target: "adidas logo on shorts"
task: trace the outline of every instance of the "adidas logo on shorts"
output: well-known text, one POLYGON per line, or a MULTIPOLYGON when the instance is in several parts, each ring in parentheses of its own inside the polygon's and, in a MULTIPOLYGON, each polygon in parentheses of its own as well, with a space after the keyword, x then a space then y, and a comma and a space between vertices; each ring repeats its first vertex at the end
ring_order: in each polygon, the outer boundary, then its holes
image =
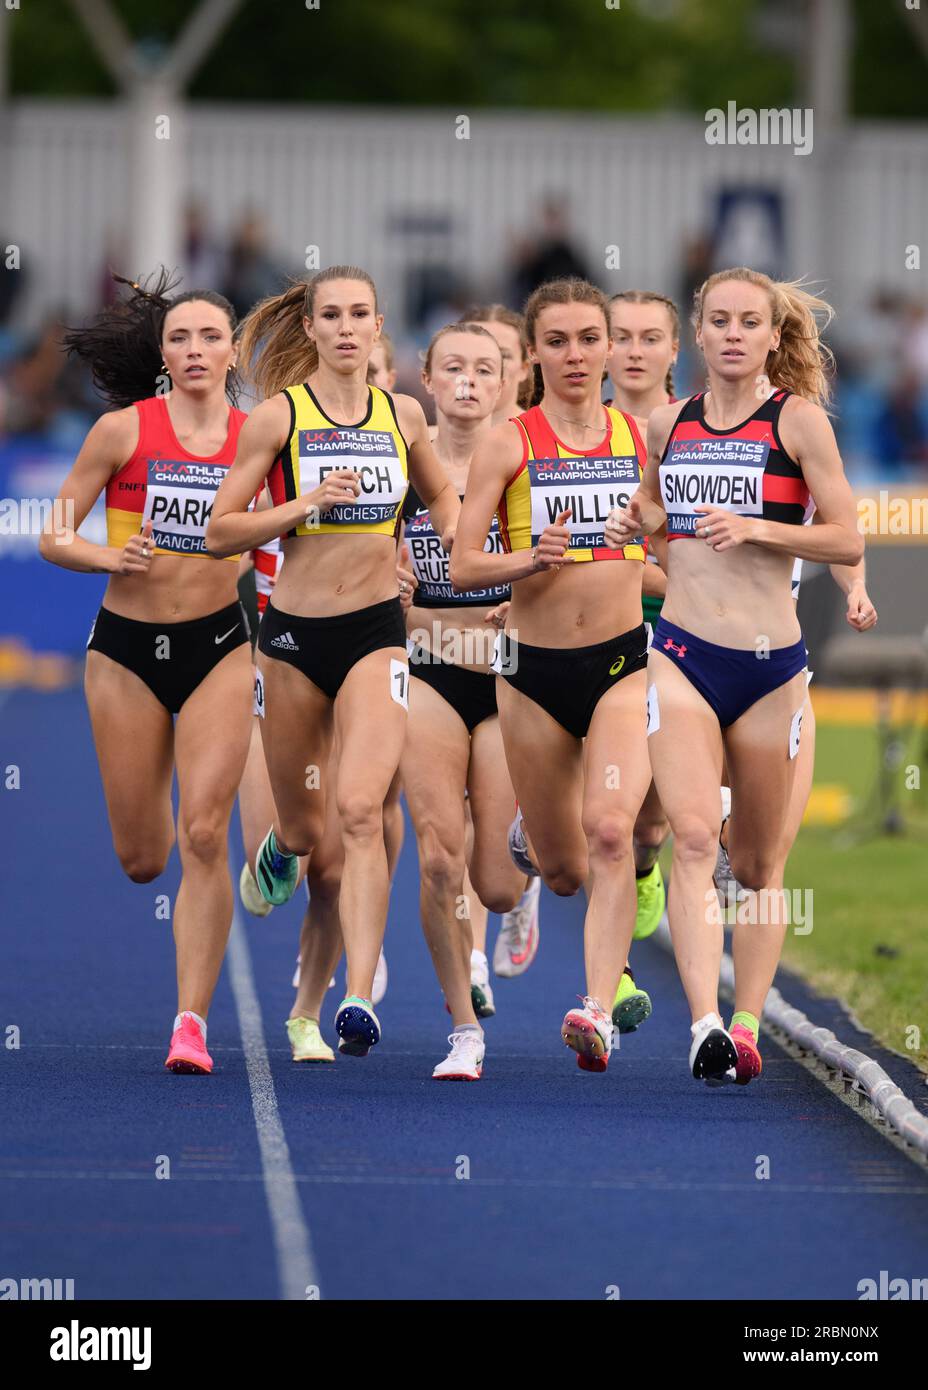
POLYGON ((271 640, 270 646, 277 647, 293 651, 300 650, 289 631, 271 640))

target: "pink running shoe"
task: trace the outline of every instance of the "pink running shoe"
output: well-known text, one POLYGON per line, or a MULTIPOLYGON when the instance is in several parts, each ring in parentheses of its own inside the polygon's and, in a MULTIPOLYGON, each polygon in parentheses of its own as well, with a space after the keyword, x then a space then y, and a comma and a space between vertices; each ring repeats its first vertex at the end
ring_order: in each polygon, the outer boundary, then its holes
POLYGON ((745 1085, 762 1073, 762 1060, 756 1042, 750 1029, 740 1024, 734 1024, 730 1030, 730 1035, 735 1044, 737 1052, 737 1061, 735 1069, 736 1084, 745 1085))
POLYGON ((613 1024, 610 1015, 603 1010, 597 1001, 589 997, 581 997, 582 1008, 569 1010, 562 1023, 561 1034, 564 1043, 577 1053, 578 1066, 585 1071, 602 1072, 606 1070, 613 1042, 613 1024))
POLYGON ((194 1017, 188 1012, 180 1014, 180 1024, 174 1031, 168 1056, 165 1063, 166 1068, 176 1073, 205 1074, 211 1073, 213 1062, 206 1049, 205 1042, 199 1025, 194 1017))

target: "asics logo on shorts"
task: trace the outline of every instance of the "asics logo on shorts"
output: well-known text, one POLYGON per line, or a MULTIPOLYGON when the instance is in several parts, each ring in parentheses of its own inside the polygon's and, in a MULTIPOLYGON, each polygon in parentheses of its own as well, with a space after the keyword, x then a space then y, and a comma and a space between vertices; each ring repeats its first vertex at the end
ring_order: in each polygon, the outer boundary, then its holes
POLYGON ((295 642, 291 634, 287 632, 271 640, 270 644, 271 646, 293 651, 299 651, 299 646, 295 642))
POLYGON ((615 676, 620 673, 624 666, 626 658, 623 654, 619 659, 610 666, 609 671, 610 675, 615 676))

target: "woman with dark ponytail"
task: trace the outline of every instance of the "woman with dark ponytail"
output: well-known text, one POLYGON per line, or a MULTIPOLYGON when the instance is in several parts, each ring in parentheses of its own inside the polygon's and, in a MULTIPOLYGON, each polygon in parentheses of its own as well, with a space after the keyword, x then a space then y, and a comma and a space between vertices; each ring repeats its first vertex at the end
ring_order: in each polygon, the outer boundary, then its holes
POLYGON ((348 963, 347 993, 334 1018, 341 1052, 362 1057, 381 1039, 371 993, 387 917, 389 878, 383 831, 383 803, 398 766, 405 736, 409 676, 405 627, 398 590, 395 536, 409 478, 449 550, 461 504, 429 442, 425 416, 417 401, 367 384, 368 364, 383 325, 374 283, 363 269, 336 265, 258 304, 242 325, 241 351, 244 368, 265 398, 248 418, 235 463, 218 495, 206 537, 212 554, 223 557, 283 535, 284 565, 261 622, 257 659, 262 735, 277 815, 259 851, 254 871, 260 893, 272 904, 287 902, 296 888, 299 856, 315 852, 324 834, 327 801, 337 806, 344 852, 338 912, 348 963), (267 481, 273 506, 251 513, 248 502, 267 481), (337 755, 334 777, 329 772, 333 739, 337 755))
POLYGON ((178 1010, 166 1066, 174 1072, 209 1073, 213 1063, 206 1049, 206 1019, 230 930, 233 903, 226 848, 229 818, 245 762, 250 732, 251 663, 246 619, 237 598, 237 565, 214 560, 206 551, 204 535, 217 488, 233 459, 244 414, 235 407, 235 316, 230 303, 213 291, 193 291, 169 298, 173 285, 164 270, 147 286, 128 280, 129 297, 104 311, 88 327, 67 333, 66 347, 89 364, 96 385, 112 407, 91 429, 59 494, 71 523, 66 533, 41 537, 42 557, 78 573, 105 573, 111 576, 88 642, 85 688, 114 842, 121 865, 133 882, 147 883, 161 875, 176 837, 170 792, 176 767, 179 790, 177 831, 182 873, 173 919, 177 958, 178 1010), (92 544, 77 533, 102 491, 106 491, 107 545, 92 544))

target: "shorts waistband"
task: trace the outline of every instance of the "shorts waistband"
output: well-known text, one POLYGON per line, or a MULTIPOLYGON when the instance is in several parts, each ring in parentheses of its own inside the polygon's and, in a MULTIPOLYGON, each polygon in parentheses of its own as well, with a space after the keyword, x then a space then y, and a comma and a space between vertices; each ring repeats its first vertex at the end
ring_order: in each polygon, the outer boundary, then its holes
POLYGON ((288 626, 298 626, 305 630, 325 628, 346 627, 366 624, 382 616, 387 616, 395 610, 402 611, 399 598, 395 597, 358 610, 352 610, 343 614, 324 616, 299 616, 288 613, 278 607, 269 599, 265 609, 265 614, 272 613, 277 621, 288 626))
POLYGON ((643 622, 634 628, 598 643, 580 647, 564 648, 544 647, 534 646, 523 642, 518 638, 506 633, 501 634, 503 640, 517 647, 519 651, 552 659, 582 659, 606 652, 617 644, 631 644, 637 637, 646 642, 645 624, 643 622))
MULTIPOLYGON (((682 640, 704 651, 708 655, 729 656, 749 656, 753 659, 756 655, 756 648, 735 648, 713 643, 669 621, 661 613, 654 627, 654 643, 661 632, 677 640, 682 640)), ((805 651, 804 639, 800 636, 797 642, 788 646, 770 649, 768 658, 787 658, 805 651)))
POLYGON ((200 618, 178 621, 167 619, 151 622, 134 619, 115 613, 101 604, 97 617, 112 626, 122 626, 124 630, 162 632, 168 627, 173 632, 194 632, 199 628, 205 628, 227 618, 241 620, 243 612, 239 599, 235 599, 231 603, 200 618))

